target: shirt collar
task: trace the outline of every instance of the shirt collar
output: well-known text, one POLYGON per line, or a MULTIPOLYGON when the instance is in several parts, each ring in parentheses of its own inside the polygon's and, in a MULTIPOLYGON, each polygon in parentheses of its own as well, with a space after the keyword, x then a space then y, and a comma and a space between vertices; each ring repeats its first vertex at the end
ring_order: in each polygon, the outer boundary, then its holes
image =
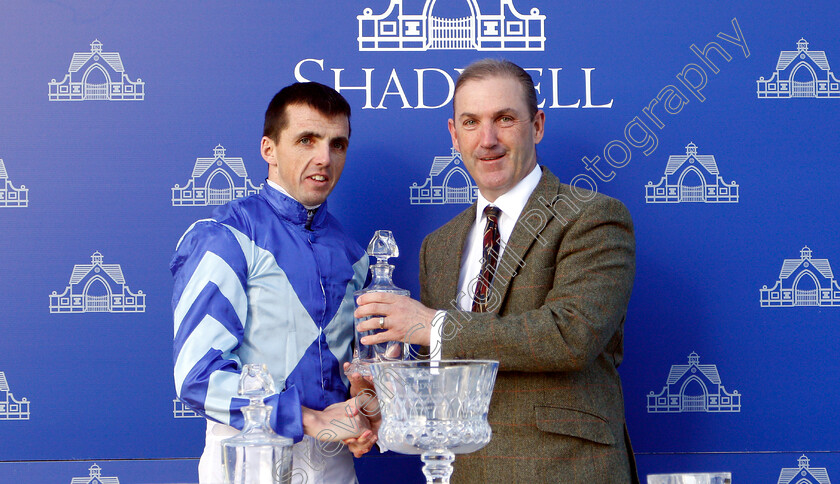
POLYGON ((316 210, 310 226, 312 230, 318 228, 325 222, 327 215, 327 201, 309 209, 292 197, 279 185, 271 181, 266 179, 266 185, 260 194, 272 207, 278 215, 288 220, 297 225, 306 225, 307 219, 307 214, 309 210, 316 210))
POLYGON ((484 215, 484 210, 487 205, 493 205, 499 208, 503 214, 509 217, 513 220, 518 220, 519 217, 532 193, 538 184, 542 174, 542 169, 536 164, 532 171, 526 176, 510 190, 496 198, 494 202, 489 202, 479 191, 476 206, 476 223, 480 223, 484 215))
MULTIPOLYGON (((268 185, 276 189, 288 197, 294 199, 282 186, 266 178, 268 185)), ((311 206, 303 205, 307 210, 317 209, 321 204, 311 206)))

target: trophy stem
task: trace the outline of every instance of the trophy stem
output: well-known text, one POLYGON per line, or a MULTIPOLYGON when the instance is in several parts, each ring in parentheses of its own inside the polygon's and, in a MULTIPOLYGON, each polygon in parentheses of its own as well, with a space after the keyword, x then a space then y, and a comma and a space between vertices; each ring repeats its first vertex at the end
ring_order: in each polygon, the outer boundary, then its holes
POLYGON ((442 451, 427 451, 422 454, 421 459, 424 462, 423 471, 427 479, 427 484, 449 484, 451 475, 453 471, 452 463, 454 462, 455 456, 451 451, 444 450, 442 451))

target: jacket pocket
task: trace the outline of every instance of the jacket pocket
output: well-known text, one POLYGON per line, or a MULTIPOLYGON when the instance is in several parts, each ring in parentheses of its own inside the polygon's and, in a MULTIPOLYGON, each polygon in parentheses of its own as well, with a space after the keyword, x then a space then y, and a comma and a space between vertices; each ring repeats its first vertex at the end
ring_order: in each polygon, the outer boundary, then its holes
POLYGON ((559 407, 541 406, 535 406, 536 424, 541 431, 576 437, 607 445, 614 445, 616 441, 608 423, 604 418, 594 414, 573 409, 559 407))

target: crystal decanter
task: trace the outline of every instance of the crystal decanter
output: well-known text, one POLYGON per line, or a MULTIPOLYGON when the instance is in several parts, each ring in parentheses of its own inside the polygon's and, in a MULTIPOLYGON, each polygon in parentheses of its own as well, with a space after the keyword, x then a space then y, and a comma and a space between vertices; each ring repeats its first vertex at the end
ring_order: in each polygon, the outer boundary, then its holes
POLYGON ((276 393, 273 380, 265 364, 245 364, 242 370, 238 390, 239 395, 250 400, 250 405, 241 408, 245 421, 242 431, 238 434, 222 441, 223 461, 225 476, 225 484, 290 484, 292 474, 292 440, 275 433, 269 424, 272 407, 264 403, 265 398, 276 393))
MULTIPOLYGON (((387 230, 376 231, 367 248, 367 254, 372 257, 376 257, 377 262, 370 267, 371 275, 371 282, 367 287, 354 293, 356 299, 361 295, 372 292, 386 292, 400 295, 409 296, 410 292, 394 285, 392 278, 394 266, 388 263, 388 258, 399 257, 399 250, 391 231, 387 230)), ((403 360, 403 346, 401 342, 393 341, 368 346, 361 343, 362 337, 379 333, 385 330, 379 329, 368 331, 355 331, 355 347, 353 360, 346 374, 358 373, 364 376, 371 376, 369 365, 373 362, 380 361, 403 360)), ((354 320, 357 327, 361 322, 371 319, 377 319, 381 316, 375 316, 354 320)))

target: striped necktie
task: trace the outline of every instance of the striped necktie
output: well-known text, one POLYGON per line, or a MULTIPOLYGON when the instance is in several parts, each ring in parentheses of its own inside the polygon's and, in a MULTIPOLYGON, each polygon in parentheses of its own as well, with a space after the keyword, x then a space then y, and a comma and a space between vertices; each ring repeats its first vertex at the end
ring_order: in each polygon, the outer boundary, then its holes
POLYGON ((500 246, 500 234, 498 226, 498 220, 501 210, 497 207, 489 205, 483 210, 487 220, 483 236, 482 264, 478 279, 476 283, 475 294, 472 309, 473 312, 486 312, 487 306, 489 289, 492 282, 497 263, 500 246))

